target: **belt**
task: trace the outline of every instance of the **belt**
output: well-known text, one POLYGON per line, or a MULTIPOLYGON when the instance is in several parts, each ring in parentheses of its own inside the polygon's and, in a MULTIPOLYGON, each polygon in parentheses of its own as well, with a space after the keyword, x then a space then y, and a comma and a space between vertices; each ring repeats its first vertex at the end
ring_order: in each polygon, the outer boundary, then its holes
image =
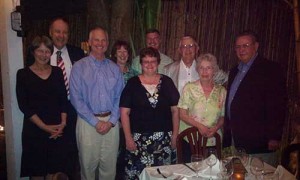
POLYGON ((106 112, 97 114, 94 114, 95 117, 106 117, 112 114, 111 113, 110 111, 106 112))

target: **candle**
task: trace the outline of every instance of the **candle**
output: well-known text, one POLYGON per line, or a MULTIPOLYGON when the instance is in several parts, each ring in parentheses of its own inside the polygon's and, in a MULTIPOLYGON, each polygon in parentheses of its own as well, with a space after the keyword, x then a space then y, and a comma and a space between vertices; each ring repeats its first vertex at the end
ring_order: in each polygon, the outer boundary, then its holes
POLYGON ((232 180, 244 180, 245 178, 244 174, 238 173, 234 173, 232 176, 232 180))

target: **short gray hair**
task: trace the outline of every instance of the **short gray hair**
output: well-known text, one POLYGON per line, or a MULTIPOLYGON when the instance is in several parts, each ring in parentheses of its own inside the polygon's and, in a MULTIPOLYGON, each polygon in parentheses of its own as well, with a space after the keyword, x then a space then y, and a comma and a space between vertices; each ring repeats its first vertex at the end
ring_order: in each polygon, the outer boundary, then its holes
POLYGON ((202 61, 207 61, 211 63, 213 67, 214 74, 217 74, 219 70, 219 66, 218 66, 216 57, 213 55, 209 53, 204 53, 206 54, 201 54, 196 60, 196 70, 198 73, 198 68, 200 65, 202 61))

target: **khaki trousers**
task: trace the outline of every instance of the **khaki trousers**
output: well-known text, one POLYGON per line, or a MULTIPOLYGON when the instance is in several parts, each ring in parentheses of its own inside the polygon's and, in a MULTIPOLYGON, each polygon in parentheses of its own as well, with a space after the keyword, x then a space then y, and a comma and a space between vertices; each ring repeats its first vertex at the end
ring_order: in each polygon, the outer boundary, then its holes
MULTIPOLYGON (((117 123, 115 127, 112 127, 108 133, 104 135, 99 134, 94 127, 89 124, 84 120, 78 116, 76 128, 76 132, 77 144, 79 152, 79 158, 81 169, 81 180, 95 180, 95 176, 96 177, 101 180, 114 180, 116 173, 116 165, 117 157, 119 142, 119 126, 117 123), (97 172, 100 174, 96 175, 96 173, 97 172)), ((110 116, 98 118, 101 121, 108 121, 110 116)))

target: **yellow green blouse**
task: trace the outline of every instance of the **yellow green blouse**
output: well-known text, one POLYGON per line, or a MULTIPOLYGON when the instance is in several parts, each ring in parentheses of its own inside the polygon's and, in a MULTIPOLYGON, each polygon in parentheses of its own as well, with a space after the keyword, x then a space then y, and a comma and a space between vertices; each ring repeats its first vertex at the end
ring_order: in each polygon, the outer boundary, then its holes
MULTIPOLYGON (((225 104, 226 92, 225 88, 221 85, 215 84, 213 89, 211 93, 208 98, 206 98, 203 90, 199 80, 186 84, 183 89, 182 94, 179 100, 178 107, 184 109, 188 110, 189 115, 195 117, 197 121, 204 125, 208 127, 213 127, 217 123, 219 118, 224 117, 225 109, 225 104)), ((180 120, 180 132, 191 126, 184 122, 180 120)), ((222 136, 221 131, 217 132, 222 136)), ((208 144, 214 143, 212 141, 208 144)))

